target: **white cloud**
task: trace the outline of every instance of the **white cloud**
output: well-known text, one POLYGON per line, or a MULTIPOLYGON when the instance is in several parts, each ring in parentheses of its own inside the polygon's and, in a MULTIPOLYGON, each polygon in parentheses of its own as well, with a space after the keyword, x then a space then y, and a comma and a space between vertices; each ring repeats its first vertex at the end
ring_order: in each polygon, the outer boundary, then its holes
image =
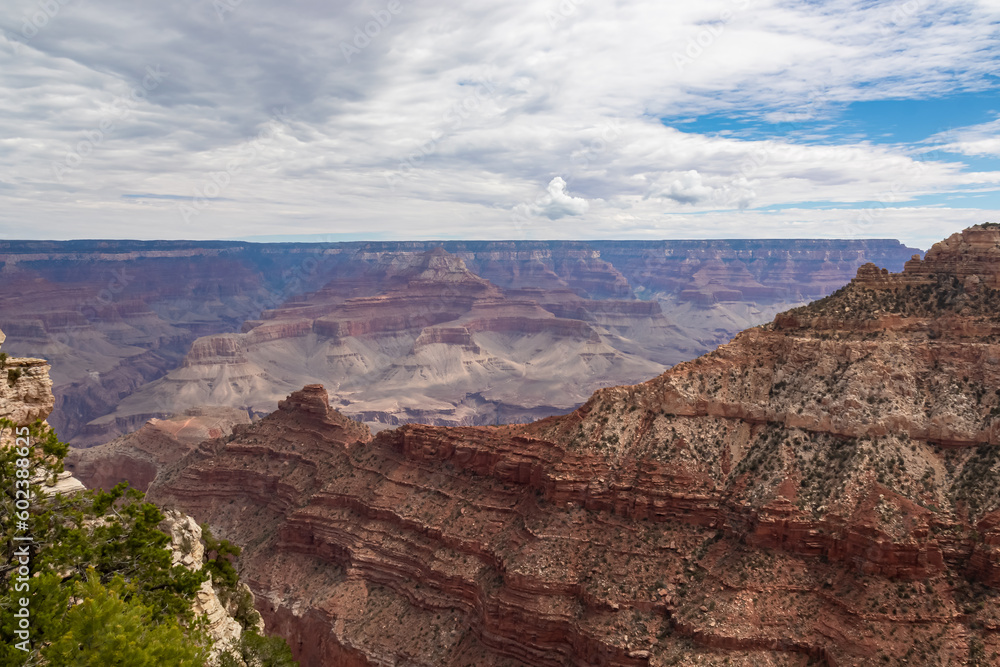
POLYGON ((1000 118, 994 121, 941 133, 929 139, 932 146, 931 150, 957 153, 972 156, 1000 156, 1000 118))
POLYGON ((580 216, 585 214, 591 206, 586 199, 572 196, 568 194, 566 181, 562 178, 557 176, 550 181, 546 189, 546 194, 539 196, 533 203, 523 203, 514 207, 514 214, 520 216, 543 216, 551 220, 555 220, 568 216, 580 216))
MULTIPOLYGON (((508 3, 492 0, 461 7, 404 1, 399 12, 347 62, 342 49, 387 3, 241 2, 221 18, 211 3, 195 0, 146 6, 120 0, 95 4, 68 2, 29 39, 22 34, 22 18, 39 10, 35 0, 10 0, 0 30, 0 152, 0 237, 226 237, 254 234, 365 230, 396 238, 480 234, 509 238, 519 231, 509 214, 517 205, 537 219, 527 234, 666 235, 693 227, 702 235, 817 235, 830 223, 793 225, 791 214, 761 218, 787 221, 786 233, 762 225, 730 225, 735 210, 810 202, 904 204, 922 195, 996 186, 1000 174, 970 172, 951 159, 916 161, 912 147, 850 142, 751 141, 683 132, 658 119, 736 113, 789 122, 827 117, 853 100, 938 96, 983 84, 998 68, 997 4, 909 2, 912 12, 860 1, 757 0, 692 3, 576 3, 576 9, 552 26, 546 14, 559 11, 559 0, 508 3), (93 135, 119 99, 142 82, 146 66, 161 67, 167 75, 59 182, 51 168, 93 135), (198 197, 237 160, 223 194, 187 220, 179 212, 180 200, 122 200, 126 193, 198 197), (249 141, 269 125, 275 108, 288 109, 277 131, 254 150, 249 141), (685 54, 692 41, 701 49, 679 70, 673 54, 685 54), (576 219, 570 231, 546 225, 569 215, 576 219)), ((995 154, 995 133, 941 138, 961 155, 995 154)), ((887 214, 871 234, 905 237, 912 232, 902 218, 887 214)))
POLYGON ((680 174, 670 182, 666 190, 659 195, 683 204, 697 204, 710 199, 714 192, 713 188, 708 187, 703 184, 701 176, 697 170, 688 170, 680 174))

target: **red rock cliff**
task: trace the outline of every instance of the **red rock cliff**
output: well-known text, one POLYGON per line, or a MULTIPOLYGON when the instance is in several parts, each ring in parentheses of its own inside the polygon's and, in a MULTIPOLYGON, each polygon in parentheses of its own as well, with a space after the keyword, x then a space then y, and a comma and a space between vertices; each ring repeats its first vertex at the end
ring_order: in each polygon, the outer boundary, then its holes
POLYGON ((576 412, 523 426, 447 428, 411 425, 371 437, 366 429, 328 408, 324 389, 313 385, 291 395, 274 414, 225 438, 207 441, 160 474, 151 489, 152 498, 179 506, 246 547, 242 566, 271 625, 281 629, 304 664, 529 665, 805 664, 810 660, 831 665, 930 664, 996 664, 1000 623, 1000 469, 996 436, 1000 407, 1000 351, 997 334, 1000 293, 989 280, 1000 263, 1000 230, 983 225, 937 247, 900 277, 864 269, 857 280, 827 299, 784 314, 771 325, 747 331, 727 346, 641 385, 601 390, 576 412))

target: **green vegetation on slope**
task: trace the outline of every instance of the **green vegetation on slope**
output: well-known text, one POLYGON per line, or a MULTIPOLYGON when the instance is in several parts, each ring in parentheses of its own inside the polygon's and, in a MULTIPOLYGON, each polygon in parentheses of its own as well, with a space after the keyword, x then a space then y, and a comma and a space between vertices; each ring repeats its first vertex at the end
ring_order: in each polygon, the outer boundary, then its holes
MULTIPOLYGON (((0 667, 43 664, 88 666, 205 665, 212 644, 204 629, 204 618, 195 618, 190 605, 203 581, 225 567, 218 564, 195 571, 171 563, 170 537, 157 527, 165 517, 155 505, 144 501, 143 494, 122 484, 107 492, 96 490, 67 495, 46 493, 39 483, 60 473, 68 447, 47 427, 39 423, 29 428, 31 446, 0 447, 0 667), (18 636, 23 599, 28 600, 30 642, 18 636), (17 570, 27 558, 30 575, 26 578, 17 570), (25 491, 31 491, 25 511, 25 491), (24 544, 30 545, 25 557, 24 544)), ((280 638, 262 637, 252 628, 243 642, 220 660, 223 665, 238 665, 234 655, 238 652, 248 666, 263 667, 294 665, 288 645, 280 638)), ((243 590, 227 557, 239 554, 235 546, 213 542, 216 558, 224 559, 229 568, 221 585, 243 590)), ((8 420, 0 420, 0 434, 14 434, 16 426, 8 420)), ((255 611, 244 607, 244 617, 256 621, 255 611)))
POLYGON ((875 289, 852 282, 826 297, 790 311, 791 314, 867 320, 874 320, 882 313, 896 314, 905 317, 939 318, 945 315, 960 313, 965 316, 979 316, 994 320, 1000 313, 1000 290, 980 285, 971 293, 956 276, 941 274, 930 277, 934 281, 926 284, 905 284, 893 288, 875 289))

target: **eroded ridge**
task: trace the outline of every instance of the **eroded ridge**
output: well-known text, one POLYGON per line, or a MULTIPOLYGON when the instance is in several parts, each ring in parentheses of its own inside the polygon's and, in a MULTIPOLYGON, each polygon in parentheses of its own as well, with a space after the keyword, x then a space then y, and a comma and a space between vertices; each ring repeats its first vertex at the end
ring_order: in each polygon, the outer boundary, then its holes
POLYGON ((898 275, 863 267, 851 285, 821 302, 780 315, 772 324, 743 332, 731 343, 641 385, 600 390, 575 413, 521 426, 451 428, 413 425, 372 435, 329 408, 322 386, 308 386, 263 420, 201 445, 158 476, 150 491, 156 499, 175 504, 246 547, 243 567, 272 627, 280 629, 306 664, 532 665, 803 664, 995 664, 999 654, 1000 519, 997 424, 1000 413, 1000 351, 996 337, 1000 229, 980 225, 941 243, 898 275))

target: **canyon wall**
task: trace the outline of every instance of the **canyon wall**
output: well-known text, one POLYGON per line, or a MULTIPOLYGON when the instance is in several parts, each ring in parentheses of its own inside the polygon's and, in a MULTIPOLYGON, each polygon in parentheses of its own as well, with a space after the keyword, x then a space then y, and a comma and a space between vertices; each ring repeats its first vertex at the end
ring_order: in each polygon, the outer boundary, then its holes
MULTIPOLYGON (((0 326, 12 337, 8 345, 10 353, 44 358, 51 363, 55 408, 50 421, 62 438, 87 443, 85 424, 112 411, 121 399, 179 364, 193 341, 201 335, 238 329, 245 319, 301 291, 326 282, 313 257, 289 249, 270 253, 247 244, 198 242, 70 241, 66 242, 0 241, 0 326)), ((88 442, 106 441, 103 433, 88 442)), ((120 430, 135 430, 142 422, 120 430)))
MULTIPOLYGON (((334 398, 339 406, 374 425, 416 421, 450 424, 524 421, 575 408, 595 387, 634 382, 714 348, 742 329, 771 319, 778 312, 834 290, 867 261, 896 272, 915 251, 894 241, 717 241, 558 242, 554 241, 394 242, 320 244, 258 244, 238 242, 134 241, 0 241, 0 326, 15 334, 9 346, 12 354, 40 356, 50 361, 56 404, 51 421, 62 437, 81 447, 99 444, 140 428, 149 418, 164 418, 191 407, 205 407, 205 395, 187 398, 161 386, 123 407, 122 402, 173 372, 192 373, 213 384, 213 404, 268 413, 287 392, 315 380, 333 389, 341 379, 383 371, 394 375, 396 395, 417 394, 419 399, 400 407, 380 396, 363 397, 349 387, 334 398), (505 298, 493 304, 509 310, 513 303, 535 303, 533 314, 502 315, 484 301, 475 322, 421 331, 419 319, 446 315, 428 312, 428 302, 409 295, 403 276, 415 258, 439 246, 463 262, 470 273, 498 288, 505 298), (264 377, 274 365, 309 355, 338 335, 361 333, 357 316, 348 330, 338 309, 350 299, 379 298, 394 294, 394 316, 366 324, 370 337, 385 339, 373 348, 356 337, 323 353, 331 368, 319 377, 302 369, 282 377, 264 377), (550 386, 548 366, 525 367, 534 350, 563 345, 568 337, 578 341, 562 352, 587 362, 575 371, 597 379, 589 386, 567 381, 561 390, 550 386), (445 364, 481 371, 465 391, 425 393, 427 386, 455 380, 421 376, 445 364), (249 366, 237 359, 235 337, 252 329, 258 356, 249 366), (230 346, 207 378, 206 356, 230 346), (485 394, 472 388, 493 385, 485 394)), ((356 314, 379 303, 350 303, 356 314)))
POLYGON ((1000 651, 1000 301, 1000 226, 980 225, 946 240, 896 274, 865 264, 847 287, 738 335, 731 343, 639 385, 600 389, 578 410, 525 425, 446 427, 411 424, 376 434, 329 407, 326 389, 313 384, 291 394, 272 415, 197 446, 157 475, 150 496, 190 513, 245 548, 242 566, 264 614, 307 664, 514 665, 770 665, 997 664, 1000 651))

